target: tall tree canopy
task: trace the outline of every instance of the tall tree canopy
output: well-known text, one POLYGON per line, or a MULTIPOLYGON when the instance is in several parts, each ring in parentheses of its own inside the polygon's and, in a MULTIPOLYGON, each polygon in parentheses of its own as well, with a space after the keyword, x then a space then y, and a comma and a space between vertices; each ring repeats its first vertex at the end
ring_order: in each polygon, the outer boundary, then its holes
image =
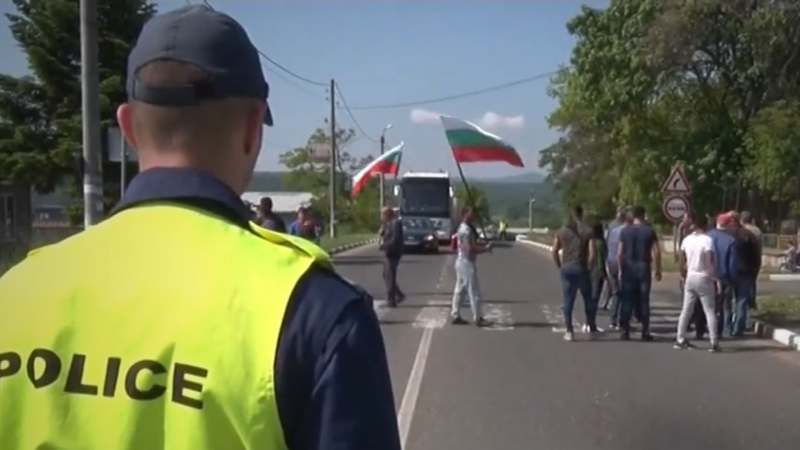
MULTIPOLYGON (((354 129, 336 129, 337 149, 337 222, 342 223, 349 223, 360 229, 377 230, 380 221, 379 210, 379 190, 378 179, 371 180, 355 200, 349 195, 350 181, 354 174, 374 159, 371 155, 361 158, 354 157, 346 150, 356 137, 354 129)), ((330 133, 320 127, 308 138, 308 146, 299 147, 279 155, 280 162, 287 168, 288 172, 284 182, 288 188, 311 192, 315 197, 314 208, 327 223, 329 219, 330 179, 330 162, 314 162, 308 149, 311 144, 330 142, 330 133)))
MULTIPOLYGON (((78 0, 13 0, 17 13, 7 14, 12 35, 27 57, 29 74, 22 77, 0 75, 0 173, 3 179, 32 184, 39 192, 48 192, 69 179, 79 179, 82 148, 80 22, 78 0)), ((100 114, 103 127, 115 124, 115 108, 126 99, 124 83, 128 55, 143 25, 155 12, 155 4, 146 0, 97 0, 97 11, 99 44, 100 114)), ((109 165, 105 157, 104 174, 108 185, 117 183, 119 165, 109 165)), ((116 195, 118 189, 107 189, 107 195, 116 195)))
POLYGON ((559 108, 549 117, 550 125, 563 133, 563 139, 544 151, 539 165, 551 168, 551 179, 562 192, 566 201, 583 203, 589 211, 610 216, 615 203, 642 203, 652 211, 658 211, 662 197, 658 189, 676 163, 684 164, 693 185, 692 201, 699 210, 713 212, 727 208, 751 208, 764 215, 776 216, 786 211, 792 192, 796 209, 800 183, 796 129, 800 129, 797 101, 800 94, 800 3, 792 0, 613 0, 605 11, 586 7, 568 23, 568 31, 578 38, 570 63, 552 81, 550 94, 559 101, 559 108))

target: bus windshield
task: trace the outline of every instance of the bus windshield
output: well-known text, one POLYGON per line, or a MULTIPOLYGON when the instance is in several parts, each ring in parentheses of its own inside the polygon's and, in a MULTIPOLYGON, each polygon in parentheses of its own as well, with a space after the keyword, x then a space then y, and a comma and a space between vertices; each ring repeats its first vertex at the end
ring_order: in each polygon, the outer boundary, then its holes
POLYGON ((410 216, 417 215, 431 217, 446 218, 450 216, 450 183, 449 179, 408 178, 401 180, 401 192, 402 198, 400 214, 410 216))

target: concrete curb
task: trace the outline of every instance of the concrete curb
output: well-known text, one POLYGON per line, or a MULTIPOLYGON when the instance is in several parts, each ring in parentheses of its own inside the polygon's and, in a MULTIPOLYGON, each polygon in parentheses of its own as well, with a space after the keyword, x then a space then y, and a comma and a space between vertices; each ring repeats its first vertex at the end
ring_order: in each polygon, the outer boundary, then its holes
MULTIPOLYGON (((755 335, 761 338, 772 340, 795 350, 800 351, 800 333, 795 332, 787 329, 777 328, 771 325, 761 321, 753 320, 752 325, 755 335)), ((517 237, 517 241, 550 251, 552 246, 529 240, 517 237)), ((767 279, 771 281, 798 280, 800 276, 793 278, 774 278, 776 275, 793 276, 792 274, 769 274, 769 277, 758 277, 761 279, 767 279)))
POLYGON ((755 335, 761 338, 770 339, 794 350, 800 351, 800 334, 794 331, 781 328, 777 328, 767 323, 757 320, 752 320, 755 335))
MULTIPOLYGON (((761 273, 758 278, 759 281, 800 281, 800 274, 775 274, 761 273)), ((520 242, 550 251, 552 250, 552 246, 533 241, 517 236, 516 241, 520 242)))
POLYGON ((373 238, 371 239, 365 240, 333 248, 327 252, 329 255, 333 255, 352 249, 377 242, 379 238, 373 238))

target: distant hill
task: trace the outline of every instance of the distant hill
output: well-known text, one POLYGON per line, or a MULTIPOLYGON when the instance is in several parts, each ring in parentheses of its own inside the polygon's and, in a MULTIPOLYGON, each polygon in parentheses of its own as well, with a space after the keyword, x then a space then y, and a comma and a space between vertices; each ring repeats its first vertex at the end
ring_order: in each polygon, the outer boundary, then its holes
POLYGON ((528 172, 522 174, 498 178, 481 178, 480 180, 484 182, 491 182, 514 183, 540 183, 545 181, 547 175, 537 172, 528 172))
MULTIPOLYGON (((503 216, 513 220, 526 219, 528 214, 528 204, 531 197, 536 199, 535 207, 537 211, 553 210, 558 209, 559 200, 554 193, 551 185, 544 181, 545 175, 534 172, 507 177, 490 179, 468 179, 470 186, 474 186, 485 192, 490 204, 493 214, 503 216)), ((249 190, 254 191, 278 192, 287 190, 281 182, 286 172, 256 172, 250 184, 249 190)), ((461 180, 453 179, 453 186, 462 186, 461 180)), ((394 180, 386 180, 390 190, 394 183, 394 180)))
MULTIPOLYGON (((536 172, 531 172, 508 177, 488 179, 469 179, 469 183, 485 192, 489 201, 491 209, 494 215, 501 215, 511 220, 522 220, 527 218, 529 201, 531 197, 536 198, 535 208, 539 211, 558 209, 559 200, 554 193, 550 184, 544 181, 544 175, 536 172)), ((269 171, 255 173, 248 187, 248 191, 273 192, 283 192, 292 190, 285 187, 283 181, 287 172, 269 171)), ((42 196, 34 195, 34 206, 64 206, 68 204, 69 198, 64 190, 60 189, 53 193, 42 196)), ((454 178, 453 183, 456 187, 462 185, 460 180, 454 178)), ((389 187, 393 186, 393 180, 387 180, 389 187)))

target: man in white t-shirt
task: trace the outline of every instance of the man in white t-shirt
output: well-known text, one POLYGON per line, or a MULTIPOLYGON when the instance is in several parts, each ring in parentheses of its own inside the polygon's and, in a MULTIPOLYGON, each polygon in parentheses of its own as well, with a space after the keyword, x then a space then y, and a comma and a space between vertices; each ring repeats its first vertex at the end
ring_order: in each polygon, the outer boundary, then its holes
POLYGON ((478 282, 477 269, 475 262, 477 254, 491 250, 491 244, 482 245, 476 242, 476 235, 471 224, 475 210, 470 207, 465 207, 462 211, 462 222, 456 231, 457 247, 457 256, 455 262, 456 281, 451 306, 451 324, 458 325, 467 323, 460 315, 461 300, 465 296, 469 297, 470 304, 474 320, 474 324, 479 327, 487 327, 491 324, 482 316, 480 292, 478 282))
POLYGON ((719 351, 718 332, 716 324, 715 303, 715 296, 720 287, 715 272, 714 252, 712 238, 706 234, 709 219, 704 215, 697 215, 694 221, 693 232, 682 240, 680 249, 681 275, 684 280, 684 294, 682 311, 679 318, 677 340, 674 348, 685 349, 693 347, 686 337, 688 324, 693 312, 695 304, 698 300, 701 302, 708 326, 711 346, 710 351, 715 352, 719 351))

